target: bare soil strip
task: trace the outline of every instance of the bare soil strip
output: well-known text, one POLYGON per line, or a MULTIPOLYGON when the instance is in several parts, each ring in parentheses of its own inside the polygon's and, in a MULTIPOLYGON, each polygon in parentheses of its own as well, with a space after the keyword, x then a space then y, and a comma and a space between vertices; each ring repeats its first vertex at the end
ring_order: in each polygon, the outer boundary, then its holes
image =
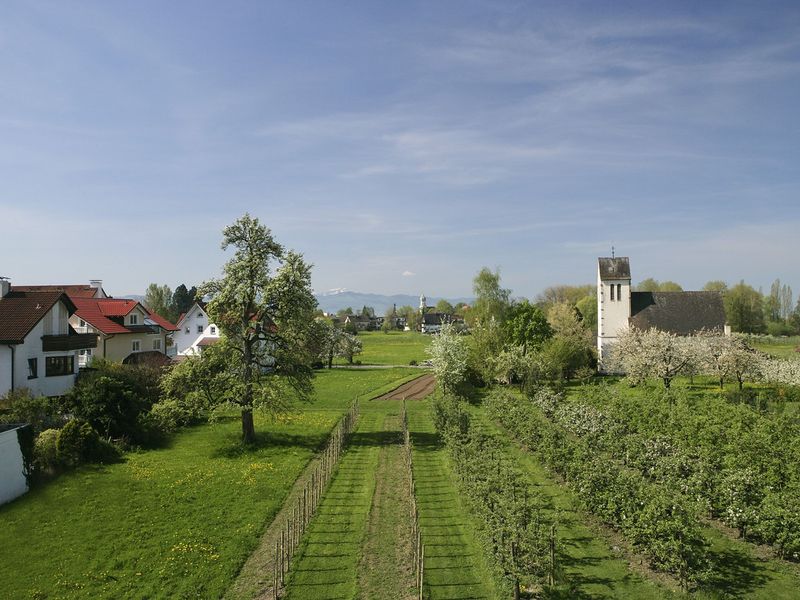
POLYGON ((384 420, 384 429, 397 434, 395 439, 381 448, 375 478, 375 486, 365 539, 361 551, 358 573, 359 600, 412 600, 417 597, 415 586, 416 582, 413 570, 413 535, 411 523, 410 481, 407 475, 403 451, 400 416, 390 415, 384 420))
POLYGON ((435 387, 435 378, 433 374, 428 373, 418 378, 403 384, 394 390, 374 399, 377 400, 419 400, 423 399, 432 393, 435 387))

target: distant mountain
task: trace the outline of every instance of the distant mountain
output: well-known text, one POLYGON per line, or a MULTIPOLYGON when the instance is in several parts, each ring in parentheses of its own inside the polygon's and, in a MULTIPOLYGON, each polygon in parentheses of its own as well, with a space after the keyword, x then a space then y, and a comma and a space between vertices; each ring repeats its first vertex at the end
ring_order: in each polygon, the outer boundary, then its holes
POLYGON ((116 298, 130 299, 135 300, 141 303, 144 303, 145 296, 144 295, 134 294, 126 294, 128 295, 123 295, 113 296, 116 298))
MULTIPOLYGON (((358 313, 364 305, 374 308, 376 316, 382 316, 395 304, 398 308, 404 305, 409 305, 415 308, 419 306, 419 297, 407 294, 385 295, 355 292, 342 289, 338 289, 316 294, 315 296, 321 309, 326 312, 334 312, 349 307, 358 313)), ((459 302, 463 302, 469 304, 473 302, 474 298, 444 298, 453 305, 459 302)), ((442 297, 426 297, 427 306, 434 306, 442 297)))

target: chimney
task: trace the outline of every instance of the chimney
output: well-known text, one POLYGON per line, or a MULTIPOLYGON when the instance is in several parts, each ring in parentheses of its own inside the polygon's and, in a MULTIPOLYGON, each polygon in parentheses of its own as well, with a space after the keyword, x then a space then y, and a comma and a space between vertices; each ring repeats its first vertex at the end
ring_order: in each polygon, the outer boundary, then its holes
POLYGON ((94 297, 99 298, 105 297, 105 295, 102 291, 102 285, 103 281, 100 279, 92 279, 89 283, 90 287, 94 288, 96 291, 94 297))
POLYGON ((0 298, 5 297, 9 293, 10 289, 10 280, 6 277, 0 277, 0 298))

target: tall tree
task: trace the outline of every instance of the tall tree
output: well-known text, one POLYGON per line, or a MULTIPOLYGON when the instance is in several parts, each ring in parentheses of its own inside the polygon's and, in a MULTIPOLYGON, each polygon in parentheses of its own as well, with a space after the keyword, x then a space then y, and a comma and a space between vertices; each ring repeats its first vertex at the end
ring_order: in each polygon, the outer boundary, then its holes
POLYGON ((509 317, 506 323, 507 335, 512 344, 521 346, 523 356, 527 355, 529 350, 538 350, 544 342, 553 335, 553 331, 544 313, 538 306, 530 304, 528 300, 524 300, 512 306, 509 312, 509 317))
POLYGON ((172 321, 175 317, 172 308, 172 292, 168 285, 159 285, 155 283, 151 283, 148 287, 145 294, 144 304, 150 311, 172 321))
POLYGON ((500 272, 498 268, 493 272, 484 266, 475 277, 473 281, 473 291, 476 297, 473 309, 469 313, 474 322, 495 319, 499 325, 503 323, 509 306, 510 290, 500 287, 500 272))
POLYGON ((176 317, 181 314, 188 312, 195 300, 197 290, 195 286, 193 286, 189 290, 184 283, 177 286, 172 296, 172 307, 173 313, 176 317))
POLYGON ((766 328, 764 320, 762 296, 759 292, 742 280, 725 294, 724 301, 727 320, 733 330, 746 333, 762 333, 766 328))
POLYGON ((292 399, 308 399, 311 393, 311 363, 314 357, 310 356, 308 340, 313 333, 313 314, 317 304, 310 285, 311 270, 299 253, 285 250, 272 236, 271 232, 256 219, 246 214, 223 230, 222 249, 235 248, 234 256, 224 265, 222 278, 205 283, 197 293, 212 296, 206 310, 225 336, 228 346, 234 354, 233 364, 235 369, 230 384, 234 386, 233 403, 241 407, 242 441, 251 442, 255 439, 253 409, 258 408, 275 412, 286 410, 292 399))
POLYGON ((704 291, 714 291, 723 293, 727 292, 728 287, 725 281, 719 280, 711 280, 706 283, 703 288, 704 291))
POLYGON ((455 312, 453 305, 445 299, 440 299, 435 306, 435 310, 437 313, 452 314, 455 312))

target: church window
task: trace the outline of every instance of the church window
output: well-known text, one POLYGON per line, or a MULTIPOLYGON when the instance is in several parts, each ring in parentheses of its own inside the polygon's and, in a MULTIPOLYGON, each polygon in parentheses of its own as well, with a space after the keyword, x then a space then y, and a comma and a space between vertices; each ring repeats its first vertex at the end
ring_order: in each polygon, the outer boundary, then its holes
POLYGON ((618 301, 621 301, 622 298, 620 297, 622 296, 621 291, 621 284, 617 284, 617 297, 618 301))
POLYGON ((615 300, 614 285, 615 284, 610 284, 610 300, 613 301, 615 300))

